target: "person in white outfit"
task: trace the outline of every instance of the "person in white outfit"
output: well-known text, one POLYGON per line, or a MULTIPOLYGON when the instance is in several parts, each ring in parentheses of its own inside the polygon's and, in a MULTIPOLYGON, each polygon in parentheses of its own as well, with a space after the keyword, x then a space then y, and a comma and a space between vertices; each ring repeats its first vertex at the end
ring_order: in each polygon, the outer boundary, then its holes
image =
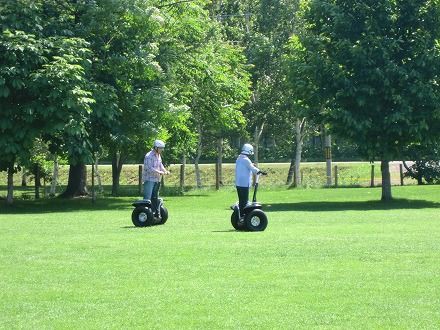
POLYGON ((256 174, 261 171, 250 161, 249 156, 253 155, 253 146, 249 144, 244 144, 239 155, 236 160, 235 177, 235 182, 238 196, 239 200, 239 204, 240 214, 243 214, 243 208, 247 205, 249 198, 249 189, 251 185, 252 179, 252 175, 256 174))

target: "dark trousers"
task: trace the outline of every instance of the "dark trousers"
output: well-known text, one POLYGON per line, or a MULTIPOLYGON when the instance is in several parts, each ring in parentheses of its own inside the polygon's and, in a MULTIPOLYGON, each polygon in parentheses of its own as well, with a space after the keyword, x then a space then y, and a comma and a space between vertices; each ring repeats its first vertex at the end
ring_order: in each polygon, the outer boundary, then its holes
POLYGON ((157 213, 158 212, 159 202, 158 198, 159 196, 160 182, 156 182, 153 189, 151 199, 153 212, 157 213))
POLYGON ((249 198, 249 187, 242 187, 236 186, 238 196, 239 200, 239 205, 240 213, 242 216, 244 207, 247 205, 249 198))

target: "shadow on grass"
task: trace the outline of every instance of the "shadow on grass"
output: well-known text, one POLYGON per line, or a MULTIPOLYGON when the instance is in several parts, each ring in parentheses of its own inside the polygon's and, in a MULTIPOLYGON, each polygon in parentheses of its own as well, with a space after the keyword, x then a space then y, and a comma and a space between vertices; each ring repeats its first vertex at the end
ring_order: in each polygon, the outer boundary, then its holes
POLYGON ((216 230, 211 232, 216 233, 229 233, 233 232, 236 233, 241 232, 245 232, 243 231, 239 231, 234 229, 231 229, 227 230, 216 230))
POLYGON ((311 212, 334 211, 340 211, 353 210, 357 211, 380 210, 411 209, 440 208, 440 203, 424 200, 395 199, 395 200, 389 202, 373 201, 349 201, 345 202, 335 201, 322 201, 310 202, 288 203, 273 203, 264 206, 264 210, 268 212, 289 211, 302 211, 311 212))
MULTIPOLYGON (((121 193, 119 197, 114 197, 106 195, 102 196, 98 195, 94 203, 90 196, 84 197, 79 197, 71 199, 47 198, 33 199, 33 192, 28 188, 23 189, 15 189, 22 194, 17 194, 12 205, 7 205, 4 196, 0 196, 0 214, 39 214, 55 212, 97 211, 108 210, 121 210, 126 209, 130 210, 133 208, 132 203, 139 200, 143 198, 134 193, 131 195, 121 193), (26 194, 27 198, 23 198, 23 192, 26 194)), ((210 194, 196 193, 176 196, 164 194, 160 196, 166 202, 169 197, 185 198, 190 197, 206 197, 210 194)))
POLYGON ((140 230, 145 230, 147 231, 152 228, 156 227, 160 227, 164 225, 165 224, 159 224, 151 226, 146 226, 140 227, 132 225, 122 226, 119 228, 123 229, 140 230))
POLYGON ((121 210, 126 209, 128 210, 134 207, 130 204, 135 201, 135 199, 127 198, 106 198, 98 199, 93 203, 90 198, 82 198, 66 199, 68 200, 53 198, 55 199, 24 200, 15 200, 12 205, 6 205, 4 201, 0 201, 0 214, 37 214, 57 212, 97 211, 108 210, 121 210))

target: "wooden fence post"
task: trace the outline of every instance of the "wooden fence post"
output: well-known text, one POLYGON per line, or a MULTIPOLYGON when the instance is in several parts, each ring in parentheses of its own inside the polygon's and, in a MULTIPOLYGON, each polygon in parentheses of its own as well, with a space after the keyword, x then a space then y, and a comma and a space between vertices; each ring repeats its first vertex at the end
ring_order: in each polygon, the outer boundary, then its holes
POLYGON ((371 167, 371 176, 370 187, 374 187, 375 186, 374 177, 374 164, 372 164, 371 167))
POLYGON ((338 187, 338 167, 336 164, 334 167, 334 173, 335 183, 335 187, 338 187))
POLYGON ((185 181, 185 166, 186 165, 182 164, 180 166, 180 188, 183 192, 185 181))
POLYGON ((401 164, 399 164, 400 175, 400 179, 401 185, 402 186, 404 185, 404 181, 403 170, 403 165, 401 164))
POLYGON ((142 179, 142 165, 139 165, 138 172, 138 187, 139 193, 142 197, 143 194, 142 179))
POLYGON ((220 180, 219 175, 219 164, 217 161, 215 164, 215 178, 216 184, 215 182, 216 190, 219 190, 220 185, 219 178, 220 180))
POLYGON ((92 162, 92 178, 91 176, 92 184, 92 203, 95 203, 96 196, 95 193, 95 173, 94 162, 92 162))

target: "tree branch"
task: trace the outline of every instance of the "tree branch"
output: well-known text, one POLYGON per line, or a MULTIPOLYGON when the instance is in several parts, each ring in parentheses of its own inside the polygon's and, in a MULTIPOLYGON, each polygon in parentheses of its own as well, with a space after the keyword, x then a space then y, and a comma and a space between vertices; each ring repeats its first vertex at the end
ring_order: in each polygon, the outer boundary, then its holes
POLYGON ((416 176, 416 174, 411 167, 407 165, 405 161, 402 161, 403 165, 407 171, 408 172, 409 172, 411 177, 415 178, 416 176))
POLYGON ((180 0, 182 1, 178 1, 171 3, 159 6, 156 7, 160 9, 162 8, 176 5, 182 3, 192 2, 196 0, 180 0))

